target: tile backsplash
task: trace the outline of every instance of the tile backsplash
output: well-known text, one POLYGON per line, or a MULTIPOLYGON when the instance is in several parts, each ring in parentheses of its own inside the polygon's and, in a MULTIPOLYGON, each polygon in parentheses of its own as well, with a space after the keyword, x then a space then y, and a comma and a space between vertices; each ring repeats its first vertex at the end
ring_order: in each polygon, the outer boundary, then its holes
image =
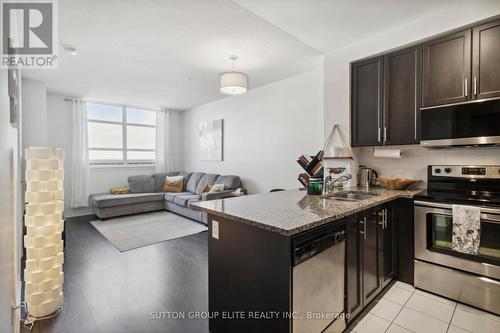
POLYGON ((376 158, 374 156, 372 147, 360 148, 352 148, 358 164, 373 168, 378 172, 379 176, 398 177, 411 178, 421 180, 419 187, 425 187, 427 176, 427 165, 432 164, 454 164, 461 165, 465 164, 486 165, 500 165, 500 147, 480 148, 462 148, 430 149, 421 147, 418 145, 412 145, 408 146, 391 146, 384 149, 400 149, 404 155, 400 159, 376 158))

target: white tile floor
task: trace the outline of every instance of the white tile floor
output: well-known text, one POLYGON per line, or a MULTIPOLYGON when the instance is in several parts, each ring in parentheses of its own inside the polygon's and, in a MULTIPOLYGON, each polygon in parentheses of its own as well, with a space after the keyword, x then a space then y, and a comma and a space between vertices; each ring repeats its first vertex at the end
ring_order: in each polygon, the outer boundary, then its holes
POLYGON ((468 333, 472 332, 485 333, 500 333, 500 317, 449 300, 414 288, 410 285, 397 281, 377 304, 373 308, 351 331, 357 333, 403 333, 407 332, 424 333, 468 333))

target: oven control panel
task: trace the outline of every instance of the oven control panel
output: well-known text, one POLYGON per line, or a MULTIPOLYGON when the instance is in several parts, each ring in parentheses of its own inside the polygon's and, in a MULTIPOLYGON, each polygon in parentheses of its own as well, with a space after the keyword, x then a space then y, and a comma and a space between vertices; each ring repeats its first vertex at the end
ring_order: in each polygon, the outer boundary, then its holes
POLYGON ((444 177, 467 178, 483 178, 500 179, 500 166, 494 166, 490 165, 486 166, 475 166, 453 165, 431 165, 432 176, 444 177))

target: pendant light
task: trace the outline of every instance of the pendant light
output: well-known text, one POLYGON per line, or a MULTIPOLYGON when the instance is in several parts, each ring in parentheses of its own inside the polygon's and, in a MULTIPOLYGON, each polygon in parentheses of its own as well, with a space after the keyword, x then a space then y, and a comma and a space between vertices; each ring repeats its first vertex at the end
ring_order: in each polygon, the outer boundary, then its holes
POLYGON ((232 61, 233 65, 232 71, 220 74, 220 92, 224 94, 233 95, 237 95, 246 93, 248 89, 248 78, 247 74, 240 72, 235 72, 235 61, 239 58, 236 56, 231 56, 229 59, 232 61))

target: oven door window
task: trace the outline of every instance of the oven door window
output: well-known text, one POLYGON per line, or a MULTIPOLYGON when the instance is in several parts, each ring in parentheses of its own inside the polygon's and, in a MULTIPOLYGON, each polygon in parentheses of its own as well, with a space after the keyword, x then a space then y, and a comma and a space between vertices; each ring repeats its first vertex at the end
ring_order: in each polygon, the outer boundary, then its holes
POLYGON ((486 219, 481 219, 481 230, 479 254, 477 256, 460 253, 452 250, 452 238, 453 220, 452 215, 437 213, 427 213, 427 238, 428 250, 443 253, 483 262, 490 262, 494 264, 500 263, 500 222, 486 219))
POLYGON ((441 249, 450 250, 452 249, 452 216, 448 215, 436 214, 430 214, 432 222, 431 228, 432 242, 432 247, 441 248, 441 249))

